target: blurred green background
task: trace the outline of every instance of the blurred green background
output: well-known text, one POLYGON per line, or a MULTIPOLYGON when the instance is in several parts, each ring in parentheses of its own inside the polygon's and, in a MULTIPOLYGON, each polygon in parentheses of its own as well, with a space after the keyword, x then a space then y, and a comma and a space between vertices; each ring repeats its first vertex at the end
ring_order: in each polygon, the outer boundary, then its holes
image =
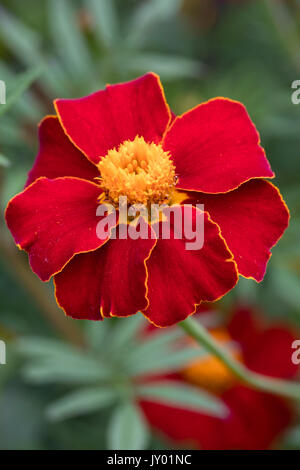
MULTIPOLYGON (((0 79, 7 83, 7 106, 0 109, 0 184, 2 213, 8 200, 22 189, 37 151, 37 124, 44 115, 53 113, 52 100, 58 97, 76 97, 88 94, 110 83, 129 80, 152 70, 161 76, 167 98, 174 112, 178 114, 212 97, 224 96, 241 101, 245 104, 261 135, 262 143, 277 177, 276 182, 291 210, 291 225, 273 253, 265 279, 260 285, 251 280, 241 279, 237 288, 223 299, 221 307, 225 313, 236 300, 259 307, 270 323, 280 318, 287 324, 300 326, 300 105, 291 104, 292 82, 300 78, 300 0, 222 1, 218 0, 59 0, 0 0, 0 79)), ((51 293, 52 287, 41 283, 29 269, 26 257, 15 248, 1 219, 0 252, 0 338, 8 343, 7 365, 0 365, 0 449, 105 449, 120 445, 115 439, 116 418, 112 424, 113 401, 104 394, 100 403, 92 392, 64 406, 51 407, 51 403, 77 386, 98 380, 103 372, 100 365, 105 348, 100 340, 108 335, 115 344, 112 369, 122 374, 127 366, 118 360, 118 354, 128 338, 132 339, 137 327, 135 320, 125 329, 122 320, 112 321, 109 326, 92 325, 67 319, 57 307, 51 293), (87 353, 75 355, 69 349, 85 343, 87 353), (57 350, 61 351, 59 371, 52 362, 57 350), (72 405, 82 416, 72 417, 72 405), (80 363, 87 374, 80 377, 80 363), (41 356, 46 360, 42 365, 38 360, 41 356), (29 366, 23 356, 30 357, 29 366), (27 341, 32 335, 36 342, 27 341)), ((148 434, 137 416, 135 425, 143 437, 140 448, 161 448, 166 444, 148 434)), ((293 435, 293 444, 285 443, 300 448, 299 433, 293 435)), ((126 357, 133 353, 126 350, 126 357)))

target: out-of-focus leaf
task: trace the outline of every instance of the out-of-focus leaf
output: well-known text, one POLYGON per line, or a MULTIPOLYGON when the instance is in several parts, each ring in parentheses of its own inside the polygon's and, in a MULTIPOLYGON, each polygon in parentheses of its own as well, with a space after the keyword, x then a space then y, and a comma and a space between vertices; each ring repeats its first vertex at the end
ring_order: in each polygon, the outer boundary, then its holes
POLYGON ((5 120, 1 119, 0 125, 1 139, 1 144, 10 145, 15 145, 22 142, 21 137, 21 133, 15 121, 10 119, 6 116, 5 120))
POLYGON ((108 366, 103 362, 85 353, 68 346, 63 343, 54 340, 39 338, 27 338, 18 342, 16 346, 18 352, 26 356, 32 360, 24 369, 24 376, 29 380, 38 383, 48 383, 52 382, 67 383, 91 383, 109 378, 111 373, 108 366))
POLYGON ((265 119, 262 124, 263 128, 263 135, 268 135, 272 136, 276 135, 277 138, 282 137, 297 137, 299 134, 300 120, 296 118, 289 116, 288 117, 280 115, 274 116, 272 115, 265 119))
POLYGON ((189 409, 215 416, 223 417, 228 414, 228 410, 225 404, 217 397, 197 388, 187 385, 169 381, 165 381, 159 384, 155 383, 141 386, 137 388, 137 393, 140 398, 176 406, 185 409, 189 409))
POLYGON ((150 334, 141 341, 134 344, 134 347, 127 353, 125 365, 128 371, 132 374, 147 373, 151 371, 169 371, 177 369, 191 360, 207 355, 206 351, 196 347, 182 347, 179 349, 175 349, 176 343, 185 336, 182 331, 178 329, 174 329, 167 332, 159 332, 150 334))
MULTIPOLYGON (((1 204, 3 209, 10 199, 23 189, 27 174, 27 170, 22 167, 16 168, 15 166, 13 169, 13 163, 8 169, 14 171, 7 171, 6 177, 4 179, 3 196, 1 199, 1 204)), ((16 128, 15 142, 17 142, 20 137, 17 133, 17 129, 16 128)), ((8 127, 2 126, 1 122, 1 134, 8 127)), ((12 137, 13 135, 8 136, 12 137)))
POLYGON ((127 40, 128 44, 138 47, 143 43, 148 32, 151 27, 151 25, 171 18, 176 14, 181 4, 181 0, 154 0, 150 1, 144 1, 140 3, 130 18, 127 28, 127 40))
POLYGON ((142 314, 139 313, 130 318, 123 319, 119 319, 117 324, 114 329, 112 337, 113 347, 117 348, 121 348, 125 345, 133 345, 133 340, 137 338, 138 335, 141 330, 143 322, 145 323, 145 320, 142 314))
POLYGON ((81 389, 71 393, 54 402, 47 408, 46 413, 49 419, 53 421, 61 420, 85 414, 96 411, 109 405, 114 401, 116 397, 112 388, 96 387, 92 388, 81 389))
POLYGON ((107 339, 111 337, 111 333, 109 325, 109 322, 87 322, 85 332, 86 337, 88 343, 93 350, 98 351, 105 350, 107 353, 107 346, 108 348, 111 341, 107 339))
POLYGON ((271 280, 273 288, 277 293, 290 307, 295 308, 299 311, 300 301, 300 278, 291 271, 279 268, 273 268, 271 275, 271 280))
POLYGON ((38 34, 26 26, 20 21, 7 12, 3 7, 0 7, 0 37, 3 42, 14 54, 20 61, 22 63, 31 66, 41 62, 42 59, 39 51, 40 45, 40 38, 38 34))
POLYGON ((153 372, 155 373, 160 372, 169 372, 176 371, 189 362, 193 360, 207 357, 208 353, 204 350, 199 349, 196 347, 190 347, 178 350, 177 351, 171 348, 162 347, 156 350, 147 358, 146 356, 140 357, 136 354, 136 360, 129 363, 126 361, 126 366, 131 374, 139 374, 153 372))
POLYGON ((140 411, 134 404, 127 402, 117 408, 113 414, 108 430, 108 448, 116 450, 140 450, 145 448, 148 438, 148 430, 140 411))
POLYGON ((257 285, 255 281, 251 279, 241 278, 239 280, 238 284, 235 289, 234 295, 236 296, 242 301, 254 302, 256 300, 258 293, 257 285))
POLYGON ((47 58, 48 68, 42 76, 41 78, 41 82, 43 86, 46 91, 52 98, 63 97, 72 97, 72 93, 74 82, 70 80, 69 76, 65 69, 64 65, 55 57, 50 57, 52 58, 47 58), (49 73, 49 69, 51 69, 51 73, 49 73))
POLYGON ((284 437, 284 448, 287 448, 292 450, 299 449, 300 449, 300 426, 298 425, 297 425, 288 430, 287 434, 284 437))
POLYGON ((74 363, 40 361, 38 362, 34 362, 24 367, 23 372, 23 377, 30 382, 37 384, 59 383, 66 384, 95 383, 107 378, 110 372, 95 363, 82 362, 74 363))
MULTIPOLYGON (((31 92, 28 90, 23 94, 22 99, 15 101, 14 106, 14 110, 16 111, 16 115, 20 115, 26 117, 24 118, 29 119, 33 122, 37 122, 43 114, 44 112, 43 106, 41 104, 31 92)), ((2 59, 0 62, 0 78, 7 84, 8 90, 7 88, 6 93, 9 97, 11 91, 10 88, 10 84, 13 90, 15 84, 18 77, 15 72, 11 70, 2 59)))
POLYGON ((128 357, 129 360, 132 356, 133 361, 136 355, 143 356, 143 359, 159 349, 163 347, 174 347, 175 342, 185 337, 185 335, 181 329, 178 328, 174 328, 166 331, 160 329, 156 332, 152 332, 147 335, 144 335, 143 340, 139 340, 135 345, 134 349, 128 357))
POLYGON ((5 155, 0 154, 0 166, 4 167, 8 167, 10 164, 9 160, 4 156, 5 155))
POLYGON ((0 106, 0 116, 7 112, 14 104, 32 83, 38 78, 42 71, 43 67, 44 66, 40 65, 35 67, 18 77, 14 89, 7 97, 6 104, 0 106))
POLYGON ((180 56, 174 56, 170 55, 145 53, 138 55, 133 55, 126 60, 126 68, 135 73, 145 73, 145 71, 152 71, 160 75, 164 80, 177 80, 183 78, 195 78, 200 77, 205 69, 204 65, 199 61, 180 56))
MULTIPOLYGON (((3 364, 0 364, 0 393, 2 393, 2 388, 4 388, 10 380, 14 377, 16 368, 17 366, 17 358, 15 352, 11 346, 10 342, 5 342, 5 347, 6 351, 5 352, 6 359, 5 368, 3 364)), ((1 339, 3 340, 4 337, 1 332, 1 339)))
POLYGON ((7 384, 1 394, 0 407, 0 450, 13 450, 17 449, 28 450, 34 450, 41 448, 41 436, 43 433, 43 406, 42 401, 35 394, 31 393, 29 389, 19 382, 7 384))
POLYGON ((178 329, 174 329, 167 332, 158 332, 150 334, 141 341, 135 343, 133 348, 128 352, 124 363, 128 371, 134 375, 143 373, 169 371, 178 370, 178 369, 192 360, 203 358, 207 357, 208 354, 206 350, 198 347, 192 347, 177 343, 184 338, 184 333, 178 329))
POLYGON ((84 353, 75 348, 64 343, 58 340, 40 337, 23 337, 17 341, 15 346, 17 351, 23 355, 33 359, 39 358, 40 359, 51 359, 64 358, 74 360, 76 361, 79 358, 83 357, 84 353))
POLYGON ((67 67, 69 72, 73 77, 73 79, 78 79, 78 83, 82 80, 86 80, 86 77, 91 77, 93 70, 93 64, 84 37, 81 33, 75 18, 75 11, 72 4, 69 0, 51 0, 47 2, 48 8, 48 12, 50 29, 52 33, 52 37, 58 53, 67 67))
POLYGON ((105 45, 106 47, 110 47, 118 41, 119 34, 119 30, 117 14, 115 6, 115 0, 86 0, 86 5, 92 14, 94 20, 96 24, 95 34, 99 41, 101 45, 105 45))

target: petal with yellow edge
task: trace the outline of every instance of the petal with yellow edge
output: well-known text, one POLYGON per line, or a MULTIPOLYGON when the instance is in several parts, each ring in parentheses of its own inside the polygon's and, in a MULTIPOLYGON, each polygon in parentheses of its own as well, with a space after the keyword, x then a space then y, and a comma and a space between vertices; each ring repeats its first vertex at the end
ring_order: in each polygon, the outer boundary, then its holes
POLYGON ((76 177, 88 180, 93 180, 100 175, 97 167, 90 162, 83 153, 78 150, 71 142, 65 134, 61 126, 57 117, 53 116, 48 116, 40 122, 39 131, 39 151, 33 167, 29 173, 26 185, 27 186, 40 177, 46 177, 50 179, 61 177, 76 177))
POLYGON ((264 177, 275 177, 259 141, 259 135, 244 106, 240 103, 224 98, 216 98, 200 105, 175 119, 164 139, 163 148, 171 153, 178 177, 177 189, 200 191, 210 193, 220 193, 230 191, 251 178, 264 177))
POLYGON ((162 138, 171 118, 171 113, 165 99, 159 77, 151 72, 139 78, 125 83, 113 85, 108 85, 105 90, 101 90, 80 99, 59 99, 54 102, 61 123, 67 134, 74 143, 91 161, 98 163, 101 157, 105 156, 109 150, 116 148, 123 142, 127 140, 132 140, 137 136, 144 137, 147 142, 159 143, 162 138))
MULTIPOLYGON (((94 250, 107 241, 108 235, 102 239, 98 237, 96 230, 101 217, 96 216, 96 211, 99 204, 98 199, 101 193, 99 186, 87 181, 75 178, 59 178, 51 180, 46 178, 40 178, 10 201, 6 210, 6 221, 17 245, 22 249, 28 252, 31 269, 44 281, 48 281, 52 275, 60 271, 75 254, 94 250)), ((113 227, 115 223, 114 217, 109 217, 108 222, 113 227)))
MULTIPOLYGON (((184 213, 184 206, 172 206, 169 213, 165 211, 166 220, 158 223, 160 233, 162 233, 164 224, 170 224, 170 239, 159 238, 147 263, 148 273, 148 289, 149 307, 144 313, 147 318, 157 326, 164 327, 172 325, 183 320, 195 311, 195 305, 203 301, 213 301, 221 297, 236 285, 238 278, 236 267, 231 254, 220 234, 218 226, 210 220, 207 214, 203 213, 204 233, 204 244, 201 249, 193 250, 186 249, 186 243, 191 241, 186 238, 183 230, 181 239, 176 239, 178 229, 174 225, 176 218, 184 213)), ((199 209, 191 208, 190 214, 192 225, 196 226, 196 214, 199 209)), ((182 215, 181 219, 183 224, 184 219, 182 215)))
POLYGON ((187 202, 195 204, 204 204, 204 208, 215 222, 220 226, 222 235, 225 239, 229 248, 233 254, 240 274, 244 276, 254 278, 258 283, 263 279, 268 261, 271 255, 270 249, 274 246, 287 228, 289 221, 289 212, 277 188, 265 180, 258 179, 247 182, 235 190, 225 194, 215 195, 210 195, 202 193, 189 193, 187 202))
POLYGON ((148 239, 139 239, 135 240, 128 237, 122 240, 118 235, 121 229, 127 232, 128 226, 120 224, 117 229, 117 238, 113 237, 99 249, 93 252, 76 256, 70 261, 63 271, 55 276, 56 297, 59 304, 69 316, 78 319, 101 320, 105 317, 117 316, 122 317, 132 315, 145 308, 148 304, 146 296, 147 290, 147 273, 144 261, 149 257, 156 242, 155 236, 148 224, 141 218, 140 222, 148 233, 148 239))

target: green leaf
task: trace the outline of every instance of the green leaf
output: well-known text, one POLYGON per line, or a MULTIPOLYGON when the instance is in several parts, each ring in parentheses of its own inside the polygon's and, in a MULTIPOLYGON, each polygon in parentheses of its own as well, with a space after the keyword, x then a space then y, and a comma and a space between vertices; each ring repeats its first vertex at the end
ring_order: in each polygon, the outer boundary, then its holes
POLYGON ((181 0, 153 0, 150 2, 141 2, 134 12, 129 21, 127 28, 127 42, 131 45, 133 45, 139 48, 144 41, 147 33, 150 29, 152 25, 158 22, 164 21, 174 16, 178 11, 181 4, 181 0))
POLYGON ((73 97, 74 89, 74 82, 75 76, 72 81, 64 65, 63 61, 61 61, 56 57, 53 58, 51 57, 47 58, 47 62, 51 68, 51 72, 49 75, 48 70, 41 78, 41 83, 45 89, 46 93, 54 98, 58 96, 69 97, 73 97))
POLYGON ((178 342, 185 337, 182 330, 178 329, 171 329, 166 332, 160 331, 150 334, 140 342, 136 343, 132 349, 128 352, 124 362, 127 370, 133 375, 143 373, 179 370, 177 369, 192 360, 207 357, 208 353, 206 350, 198 347, 178 347, 178 342))
POLYGON ((300 280, 298 276, 291 271, 279 268, 273 269, 271 275, 272 288, 275 289, 278 295, 283 300, 291 307, 299 310, 300 300, 300 280))
POLYGON ((43 69, 42 65, 33 68, 18 77, 17 81, 14 87, 14 90, 10 93, 8 97, 5 105, 0 105, 0 116, 7 112, 15 103, 21 96, 40 75, 43 69))
POLYGON ((84 363, 78 362, 73 364, 64 362, 59 362, 37 361, 25 366, 23 370, 23 377, 30 382, 37 384, 45 384, 54 383, 69 384, 92 383, 100 382, 102 379, 106 379, 109 375, 109 373, 99 365, 95 363, 84 363))
POLYGON ((254 280, 241 277, 240 278, 235 290, 235 295, 236 295, 243 301, 253 302, 254 303, 257 297, 258 293, 257 284, 254 280))
POLYGON ((61 360, 68 359, 75 360, 76 362, 78 355, 81 359, 83 353, 76 348, 70 346, 60 341, 52 339, 39 337, 32 337, 28 336, 20 339, 15 343, 16 350, 21 354, 34 359, 38 358, 41 359, 51 359, 55 360, 60 358, 61 360))
MULTIPOLYGON (((7 171, 4 179, 3 192, 2 205, 3 203, 3 209, 10 199, 18 193, 23 190, 24 186, 24 182, 26 179, 28 173, 28 169, 21 166, 19 168, 15 166, 13 171, 7 171)), ((1 134, 3 131, 3 129, 7 130, 7 127, 1 124, 1 134)), ((16 133, 15 138, 15 142, 18 142, 19 137, 16 133)), ((13 134, 8 137, 13 138, 13 134)), ((4 136, 7 137, 7 134, 4 136)))
POLYGON ((296 425, 288 430, 284 437, 283 443, 285 448, 292 449, 290 450, 300 449, 300 426, 296 425))
POLYGON ((146 71, 152 71, 160 75, 164 80, 177 80, 183 78, 196 78, 200 77, 205 69, 204 65, 199 61, 180 56, 148 53, 144 53, 140 55, 135 55, 126 59, 126 69, 131 71, 134 73, 143 73, 146 71))
POLYGON ((50 0, 48 3, 48 13, 50 29, 52 33, 52 37, 58 53, 74 79, 78 79, 78 83, 82 80, 86 81, 87 77, 91 77, 93 72, 93 65, 85 39, 83 35, 80 31, 75 16, 75 12, 73 4, 68 0, 50 0))
POLYGON ((118 21, 117 14, 115 6, 115 0, 86 0, 87 7, 91 12, 96 23, 95 35, 96 35, 101 45, 105 45, 107 47, 112 47, 118 41, 119 31, 118 21))
POLYGON ((145 322, 145 318, 141 313, 137 313, 137 314, 130 318, 118 319, 117 324, 114 329, 112 335, 112 341, 114 348, 120 348, 124 346, 130 346, 135 347, 134 341, 138 335, 138 333, 142 330, 142 326, 145 322))
POLYGON ((134 375, 152 372, 154 373, 169 372, 176 371, 191 361, 196 359, 208 357, 208 354, 206 350, 195 347, 183 348, 185 349, 176 350, 169 348, 161 348, 151 354, 148 358, 136 356, 135 360, 130 363, 125 363, 130 373, 134 375))
POLYGON ((61 342, 53 340, 41 338, 28 338, 20 340, 16 344, 16 350, 20 353, 32 360, 24 369, 24 377, 30 381, 37 383, 89 383, 98 382, 111 376, 111 372, 108 365, 83 351, 68 346, 61 342))
POLYGON ((183 347, 178 348, 178 341, 184 337, 184 333, 179 329, 174 329, 167 332, 161 331, 151 334, 141 342, 137 343, 128 353, 125 359, 125 364, 128 371, 134 375, 142 373, 178 370, 179 367, 194 359, 198 359, 201 357, 206 357, 208 354, 206 350, 195 347, 183 347))
POLYGON ((110 388, 97 387, 91 388, 81 389, 71 393, 56 401, 47 408, 46 413, 48 418, 53 421, 57 421, 93 412, 110 405, 116 398, 114 391, 110 388))
POLYGON ((2 7, 0 7, 0 37, 3 42, 15 55, 22 63, 30 66, 35 65, 41 61, 41 56, 39 51, 40 43, 40 38, 38 34, 26 26, 20 21, 10 14, 2 7))
POLYGON ((144 385, 137 388, 137 393, 139 397, 149 400, 176 406, 185 409, 190 409, 196 411, 205 413, 213 416, 224 417, 228 414, 228 410, 225 404, 217 397, 195 387, 169 381, 164 381, 164 382, 152 384, 144 385))
POLYGON ((133 404, 128 401, 117 408, 113 414, 108 430, 108 448, 114 450, 140 450, 146 447, 148 439, 148 430, 143 417, 139 409, 133 404))
POLYGON ((181 329, 177 328, 172 328, 168 330, 164 330, 158 329, 158 331, 152 332, 136 343, 132 352, 132 356, 129 355, 128 358, 134 360, 137 355, 144 358, 143 360, 154 352, 158 350, 163 347, 173 347, 173 350, 176 342, 185 337, 184 333, 181 329))
POLYGON ((8 167, 10 164, 9 160, 4 156, 5 155, 0 154, 0 166, 4 167, 8 167))
POLYGON ((299 134, 299 119, 292 116, 284 117, 286 116, 268 116, 263 123, 263 135, 265 136, 267 135, 271 137, 275 135, 277 138, 281 137, 297 137, 299 134))
POLYGON ((90 321, 92 322, 87 322, 85 330, 85 335, 88 343, 93 350, 98 351, 105 350, 106 352, 109 350, 106 348, 110 346, 111 340, 107 342, 108 336, 110 339, 111 334, 111 330, 108 322, 94 322, 90 321))
MULTIPOLYGON (((28 90, 27 90, 22 97, 22 99, 15 102, 14 107, 15 114, 18 115, 24 116, 27 120, 31 120, 32 123, 36 124, 36 122, 40 120, 45 111, 42 103, 28 90)), ((11 90, 18 79, 18 75, 2 60, 0 60, 0 77, 7 85, 6 95, 10 95, 11 90)))

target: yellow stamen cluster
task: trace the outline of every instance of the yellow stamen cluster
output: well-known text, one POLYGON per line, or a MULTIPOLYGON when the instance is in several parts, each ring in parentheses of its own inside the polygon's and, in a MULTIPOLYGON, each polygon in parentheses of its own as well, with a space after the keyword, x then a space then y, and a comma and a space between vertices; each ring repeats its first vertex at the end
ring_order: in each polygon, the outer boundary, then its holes
POLYGON ((101 175, 100 182, 102 189, 106 192, 107 196, 117 206, 120 196, 127 196, 128 204, 139 204, 160 203, 167 202, 171 195, 175 182, 175 168, 168 152, 165 152, 160 145, 145 142, 144 138, 138 136, 132 141, 126 141, 121 144, 118 149, 109 150, 106 156, 102 158, 98 166, 101 175))
MULTIPOLYGON (((182 372, 183 377, 189 382, 215 393, 222 392, 231 386, 234 382, 234 376, 220 360, 213 356, 207 356, 207 357, 196 359, 186 366, 182 372)), ((223 343, 229 342, 231 339, 227 332, 222 329, 216 329, 211 332, 213 337, 223 343)), ((234 350, 233 355, 236 359, 241 360, 240 352, 234 350)))

